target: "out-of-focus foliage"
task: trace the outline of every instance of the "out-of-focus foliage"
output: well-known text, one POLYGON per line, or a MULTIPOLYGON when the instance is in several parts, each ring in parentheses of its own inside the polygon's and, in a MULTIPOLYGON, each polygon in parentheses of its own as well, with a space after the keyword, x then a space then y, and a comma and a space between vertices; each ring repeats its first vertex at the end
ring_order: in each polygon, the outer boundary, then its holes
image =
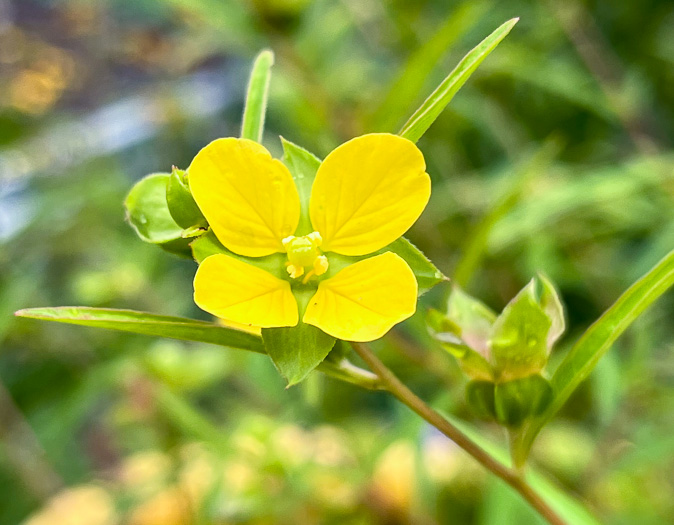
MULTIPOLYGON (((264 46, 276 52, 264 143, 280 157, 278 133, 322 156, 343 140, 368 131, 395 131, 469 49, 506 19, 520 16, 519 24, 473 76, 420 141, 434 185, 430 205, 408 236, 450 277, 497 312, 540 269, 557 284, 566 307, 568 331, 552 354, 552 369, 581 331, 674 245, 674 39, 674 4, 663 0, 541 2, 324 0, 0 0, 0 525, 55 523, 60 512, 79 523, 531 523, 537 520, 513 493, 478 468, 465 454, 389 399, 313 373, 306 384, 287 390, 267 358, 200 345, 14 319, 11 312, 23 307, 68 304, 120 307, 205 319, 191 301, 194 264, 139 241, 124 220, 123 199, 134 182, 148 173, 186 167, 199 148, 218 136, 238 135, 249 60, 264 46)), ((674 513, 673 327, 671 294, 654 306, 614 347, 541 436, 533 451, 534 460, 608 523, 665 523, 674 513)), ((424 306, 439 306, 446 290, 436 290, 423 297, 419 315, 375 345, 382 358, 433 406, 465 419, 484 436, 501 439, 498 428, 473 418, 464 398, 465 380, 454 360, 426 336, 424 306)))

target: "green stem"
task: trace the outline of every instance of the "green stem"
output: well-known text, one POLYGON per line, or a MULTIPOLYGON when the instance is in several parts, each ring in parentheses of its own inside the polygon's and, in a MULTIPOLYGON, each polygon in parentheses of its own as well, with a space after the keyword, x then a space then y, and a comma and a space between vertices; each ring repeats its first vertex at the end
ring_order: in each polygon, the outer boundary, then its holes
POLYGON ((378 376, 368 371, 354 365, 346 359, 343 359, 338 362, 334 362, 327 360, 323 361, 317 368, 317 370, 336 379, 343 381, 371 390, 384 390, 386 388, 378 376))
POLYGON ((389 368, 363 343, 351 342, 353 348, 379 378, 385 389, 400 401, 466 451, 483 466, 504 481, 514 489, 544 518, 552 525, 566 525, 565 521, 555 512, 527 482, 522 472, 505 466, 490 455, 454 425, 430 407, 397 378, 389 368))

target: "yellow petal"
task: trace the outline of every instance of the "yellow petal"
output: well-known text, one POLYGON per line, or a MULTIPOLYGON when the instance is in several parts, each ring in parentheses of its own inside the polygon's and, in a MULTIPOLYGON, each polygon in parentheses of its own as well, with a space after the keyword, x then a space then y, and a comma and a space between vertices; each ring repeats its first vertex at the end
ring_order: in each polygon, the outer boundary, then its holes
POLYGON ((313 227, 323 236, 322 250, 353 256, 369 254, 387 245, 405 233, 417 219, 426 205, 430 196, 430 178, 425 172, 425 162, 422 154, 412 141, 390 134, 371 134, 359 137, 343 144, 330 153, 319 167, 313 184, 310 205, 310 216, 313 227))
POLYGON ((288 282, 280 279, 261 269, 223 254, 208 256, 199 266, 194 279, 194 301, 202 309, 226 321, 264 328, 272 327, 295 326, 298 322, 298 307, 288 282))
POLYGON ((352 341, 372 341, 384 335, 391 327, 409 317, 415 312, 417 297, 417 282, 411 269, 402 258, 391 252, 386 253, 360 261, 343 269, 333 277, 320 282, 316 293, 309 303, 303 318, 303 322, 316 326, 325 332, 337 338, 352 341))
POLYGON ((220 242, 236 254, 258 257, 284 251, 281 240, 294 233, 299 222, 300 210, 299 196, 290 172, 279 160, 274 159, 264 147, 251 140, 234 138, 226 138, 213 141, 199 152, 193 160, 188 170, 190 189, 198 205, 220 242))

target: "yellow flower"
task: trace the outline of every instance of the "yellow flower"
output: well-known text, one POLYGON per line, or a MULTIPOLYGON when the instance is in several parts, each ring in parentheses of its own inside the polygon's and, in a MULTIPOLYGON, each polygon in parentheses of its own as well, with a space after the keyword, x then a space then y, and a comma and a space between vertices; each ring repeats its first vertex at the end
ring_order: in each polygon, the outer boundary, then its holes
POLYGON ((296 326, 300 319, 339 339, 355 341, 370 341, 381 337, 394 325, 411 316, 416 309, 417 280, 404 259, 390 251, 367 258, 362 257, 382 249, 405 233, 421 214, 430 197, 430 181, 422 154, 411 141, 392 134, 369 134, 348 141, 331 152, 318 167, 311 191, 308 214, 313 232, 300 232, 301 200, 289 169, 259 144, 246 139, 228 138, 215 140, 198 153, 189 168, 189 184, 194 198, 218 239, 233 254, 212 254, 201 263, 194 280, 194 300, 200 308, 227 321, 265 328, 296 326), (276 274, 244 261, 247 257, 261 261, 278 260, 276 274), (308 302, 300 300, 300 309, 294 293, 300 298, 312 293, 308 302))

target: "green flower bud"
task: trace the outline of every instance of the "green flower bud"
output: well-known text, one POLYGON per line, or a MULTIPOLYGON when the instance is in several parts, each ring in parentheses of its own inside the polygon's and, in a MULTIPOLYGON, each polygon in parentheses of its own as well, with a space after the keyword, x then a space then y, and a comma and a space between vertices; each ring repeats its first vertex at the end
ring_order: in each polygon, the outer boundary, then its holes
POLYGON ((500 383, 530 376, 541 372, 547 363, 550 350, 564 330, 564 315, 562 306, 554 287, 547 278, 539 275, 538 280, 532 280, 504 309, 498 317, 486 306, 455 286, 448 301, 447 315, 431 309, 427 319, 431 334, 449 352, 457 358, 463 370, 471 379, 491 381, 500 383))
POLYGON ((175 221, 169 211, 167 203, 167 189, 169 174, 159 173, 149 175, 137 182, 127 196, 124 202, 128 221, 142 240, 159 246, 166 251, 185 257, 191 257, 191 251, 189 247, 189 240, 182 238, 182 229, 175 221))
POLYGON ((553 391, 549 382, 538 373, 530 376, 496 384, 494 388, 494 401, 496 418, 501 424, 513 427, 520 426, 527 418, 541 414, 549 405, 553 397, 553 391))
POLYGON ((189 189, 186 172, 174 167, 168 181, 166 197, 169 211, 176 224, 185 229, 193 230, 196 228, 205 230, 207 227, 207 222, 196 203, 189 189))

